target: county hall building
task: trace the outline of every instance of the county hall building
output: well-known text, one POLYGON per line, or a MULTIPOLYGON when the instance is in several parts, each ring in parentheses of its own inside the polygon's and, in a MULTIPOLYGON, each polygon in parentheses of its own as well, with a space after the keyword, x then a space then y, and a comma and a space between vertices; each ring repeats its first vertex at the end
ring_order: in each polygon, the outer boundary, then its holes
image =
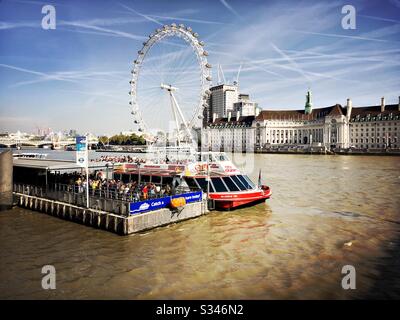
MULTIPOLYGON (((320 108, 313 108, 310 90, 306 97, 305 108, 297 110, 262 110, 257 107, 252 114, 247 110, 243 116, 238 103, 233 102, 234 106, 219 106, 217 110, 226 112, 222 117, 211 109, 212 117, 208 123, 206 132, 208 144, 212 150, 236 151, 240 152, 247 151, 275 149, 306 148, 312 147, 326 150, 339 149, 396 149, 400 148, 398 137, 400 129, 400 97, 398 104, 385 105, 385 99, 381 98, 381 104, 374 106, 353 107, 350 98, 344 107, 339 104, 320 108)), ((230 97, 229 103, 234 99, 230 97)))

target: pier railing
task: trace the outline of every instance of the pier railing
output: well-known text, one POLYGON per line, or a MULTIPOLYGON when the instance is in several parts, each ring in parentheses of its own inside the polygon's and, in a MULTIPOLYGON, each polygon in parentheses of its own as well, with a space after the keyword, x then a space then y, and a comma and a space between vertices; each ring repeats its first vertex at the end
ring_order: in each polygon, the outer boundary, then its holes
MULTIPOLYGON (((129 191, 119 190, 115 188, 93 188, 89 187, 89 202, 90 208, 114 213, 120 215, 126 216, 129 215, 129 204, 132 202, 136 202, 144 200, 143 193, 138 190, 133 192, 129 191)), ((44 187, 18 183, 13 185, 13 191, 19 193, 53 200, 67 203, 79 206, 86 207, 86 191, 85 186, 70 185, 57 183, 49 184, 44 187)), ((146 199, 155 199, 163 197, 167 195, 159 191, 154 193, 148 193, 146 199)), ((189 191, 188 190, 176 189, 173 194, 182 194, 189 191)))

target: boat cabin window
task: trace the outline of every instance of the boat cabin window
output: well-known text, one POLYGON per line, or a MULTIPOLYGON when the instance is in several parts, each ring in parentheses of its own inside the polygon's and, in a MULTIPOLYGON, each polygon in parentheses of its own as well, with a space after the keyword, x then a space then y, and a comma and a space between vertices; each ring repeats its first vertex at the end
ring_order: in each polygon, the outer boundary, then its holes
POLYGON ((247 181, 253 190, 255 187, 255 185, 247 175, 243 175, 243 176, 247 181))
MULTIPOLYGON (((203 191, 203 192, 207 192, 208 191, 207 188, 207 182, 205 178, 196 178, 195 181, 197 181, 198 185, 200 186, 203 191)), ((212 183, 210 183, 210 189, 209 187, 210 192, 215 192, 215 190, 212 183)))
POLYGON ((189 177, 185 177, 185 180, 191 191, 192 190, 198 190, 199 188, 199 187, 195 180, 194 179, 194 178, 189 177))
POLYGON ((231 176, 231 177, 236 184, 242 191, 247 190, 247 187, 239 180, 238 176, 235 175, 231 176))
POLYGON ((247 177, 248 176, 241 175, 236 176, 239 178, 243 185, 245 185, 247 189, 253 189, 254 185, 253 184, 247 177))
POLYGON ((239 191, 239 189, 235 184, 231 178, 232 177, 227 176, 226 177, 222 177, 223 180, 231 192, 232 191, 239 191))
POLYGON ((227 161, 229 160, 225 154, 222 153, 218 155, 217 158, 219 161, 227 161))
POLYGON ((226 187, 221 178, 217 177, 213 177, 215 178, 211 178, 213 184, 215 188, 216 192, 226 192, 228 191, 226 187))
POLYGON ((201 156, 201 160, 204 162, 215 162, 215 160, 212 155, 213 154, 204 154, 201 156))

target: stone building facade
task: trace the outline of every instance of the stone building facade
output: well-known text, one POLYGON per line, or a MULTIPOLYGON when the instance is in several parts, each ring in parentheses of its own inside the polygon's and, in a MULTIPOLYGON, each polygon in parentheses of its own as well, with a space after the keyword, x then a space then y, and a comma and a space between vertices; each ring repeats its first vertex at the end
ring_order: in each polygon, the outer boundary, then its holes
POLYGON ((321 108, 312 108, 311 93, 308 92, 305 108, 298 110, 263 110, 257 116, 226 117, 213 119, 207 126, 208 144, 212 150, 239 151, 253 151, 257 149, 302 147, 300 148, 317 147, 327 150, 355 148, 360 149, 400 148, 398 137, 400 130, 400 104, 385 105, 384 97, 381 101, 381 105, 364 107, 353 107, 350 98, 344 107, 339 104, 321 108))

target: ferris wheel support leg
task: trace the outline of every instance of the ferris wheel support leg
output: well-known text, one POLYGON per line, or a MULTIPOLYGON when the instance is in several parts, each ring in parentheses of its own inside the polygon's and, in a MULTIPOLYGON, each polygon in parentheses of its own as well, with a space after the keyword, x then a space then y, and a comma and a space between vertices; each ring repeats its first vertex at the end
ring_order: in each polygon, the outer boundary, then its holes
POLYGON ((171 91, 170 93, 175 103, 176 108, 181 119, 184 125, 184 126, 189 138, 193 141, 191 134, 186 122, 183 114, 179 106, 175 97, 171 91))
POLYGON ((177 143, 178 147, 180 143, 180 131, 178 118, 176 110, 175 103, 176 102, 172 94, 172 92, 168 92, 170 93, 171 106, 173 113, 176 124, 177 130, 177 143))

